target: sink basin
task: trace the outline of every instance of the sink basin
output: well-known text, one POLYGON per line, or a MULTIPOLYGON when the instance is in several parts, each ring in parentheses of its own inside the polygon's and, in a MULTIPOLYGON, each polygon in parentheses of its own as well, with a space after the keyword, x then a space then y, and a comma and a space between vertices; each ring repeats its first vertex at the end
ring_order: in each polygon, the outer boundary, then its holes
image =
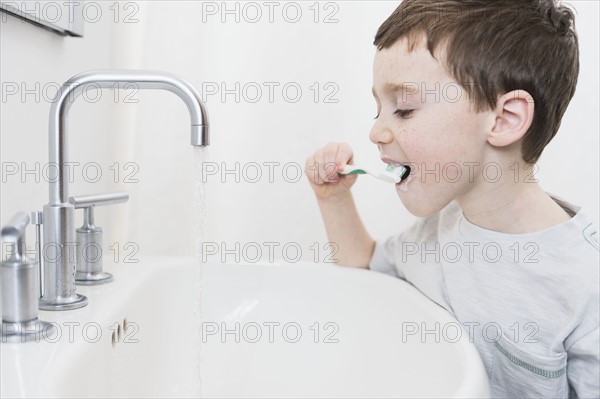
POLYGON ((134 264, 105 265, 105 269, 115 275, 114 283, 101 286, 77 288, 90 299, 88 307, 66 312, 40 312, 40 319, 56 323, 57 333, 40 337, 40 342, 1 345, 1 397, 426 397, 490 397, 486 372, 474 346, 449 313, 425 297, 408 283, 378 273, 326 264, 200 264, 191 258, 148 258, 134 264))

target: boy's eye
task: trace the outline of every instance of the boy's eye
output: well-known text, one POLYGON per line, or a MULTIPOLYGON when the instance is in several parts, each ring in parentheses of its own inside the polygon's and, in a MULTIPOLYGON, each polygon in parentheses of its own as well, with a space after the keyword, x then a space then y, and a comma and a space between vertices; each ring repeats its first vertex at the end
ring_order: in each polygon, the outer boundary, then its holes
MULTIPOLYGON (((393 113, 403 118, 410 116, 414 111, 415 110, 406 110, 398 109, 393 113)), ((377 119, 380 115, 380 113, 378 113, 374 119, 377 119)))
POLYGON ((407 110, 397 109, 394 113, 394 114, 398 115, 403 118, 410 116, 414 110, 407 110))

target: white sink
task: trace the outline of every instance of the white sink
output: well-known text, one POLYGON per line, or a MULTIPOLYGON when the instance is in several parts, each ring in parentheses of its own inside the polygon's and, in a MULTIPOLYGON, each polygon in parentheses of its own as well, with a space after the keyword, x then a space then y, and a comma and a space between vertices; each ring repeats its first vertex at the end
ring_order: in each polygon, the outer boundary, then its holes
POLYGON ((324 264, 241 265, 213 264, 199 265, 190 258, 149 258, 135 264, 105 265, 105 269, 115 275, 115 282, 103 286, 79 287, 79 291, 90 298, 86 308, 64 312, 40 312, 40 319, 57 323, 62 333, 29 344, 1 344, 1 397, 420 397, 490 397, 487 376, 478 354, 465 333, 455 342, 457 322, 443 309, 430 301, 407 283, 378 273, 324 264), (441 339, 422 333, 421 327, 433 329, 437 322, 441 339), (121 338, 113 344, 112 331, 121 328, 121 338), (123 319, 129 327, 123 332, 123 319), (69 324, 73 332, 69 338, 69 324))

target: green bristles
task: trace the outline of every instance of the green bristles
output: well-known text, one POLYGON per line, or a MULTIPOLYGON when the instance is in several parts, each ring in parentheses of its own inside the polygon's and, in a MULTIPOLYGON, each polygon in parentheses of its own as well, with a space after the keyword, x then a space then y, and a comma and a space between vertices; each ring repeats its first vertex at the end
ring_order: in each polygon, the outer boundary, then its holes
POLYGON ((406 169, 404 166, 395 166, 391 164, 388 164, 386 170, 386 172, 389 172, 401 177, 405 173, 406 169))

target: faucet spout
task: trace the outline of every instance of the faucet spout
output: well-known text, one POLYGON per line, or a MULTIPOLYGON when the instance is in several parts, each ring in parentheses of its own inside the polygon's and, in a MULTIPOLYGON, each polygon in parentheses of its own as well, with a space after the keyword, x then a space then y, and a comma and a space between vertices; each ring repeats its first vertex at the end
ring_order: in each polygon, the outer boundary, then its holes
POLYGON ((87 305, 87 297, 76 294, 75 283, 76 266, 74 252, 76 245, 74 237, 73 214, 73 205, 69 203, 69 168, 65 167, 68 161, 67 140, 67 125, 70 107, 76 98, 89 88, 148 89, 166 90, 172 92, 184 101, 189 111, 191 122, 191 144, 195 146, 209 146, 209 124, 206 109, 197 90, 189 83, 168 73, 151 71, 119 70, 96 70, 79 74, 66 81, 54 100, 50 110, 49 129, 49 164, 56 168, 57 175, 50 178, 49 193, 49 203, 44 206, 44 280, 44 292, 40 300, 40 309, 49 310, 62 310, 78 308, 87 305))
POLYGON ((49 156, 50 164, 57 168, 58 176, 54 179, 50 179, 50 204, 57 204, 68 203, 68 176, 69 168, 62 167, 67 161, 67 123, 70 108, 76 98, 89 88, 134 89, 153 89, 166 90, 172 92, 181 98, 188 108, 191 119, 191 144, 195 146, 209 146, 209 128, 208 115, 199 93, 191 84, 171 74, 163 72, 126 70, 97 70, 82 73, 72 77, 64 84, 54 100, 50 110, 49 143, 49 156))

